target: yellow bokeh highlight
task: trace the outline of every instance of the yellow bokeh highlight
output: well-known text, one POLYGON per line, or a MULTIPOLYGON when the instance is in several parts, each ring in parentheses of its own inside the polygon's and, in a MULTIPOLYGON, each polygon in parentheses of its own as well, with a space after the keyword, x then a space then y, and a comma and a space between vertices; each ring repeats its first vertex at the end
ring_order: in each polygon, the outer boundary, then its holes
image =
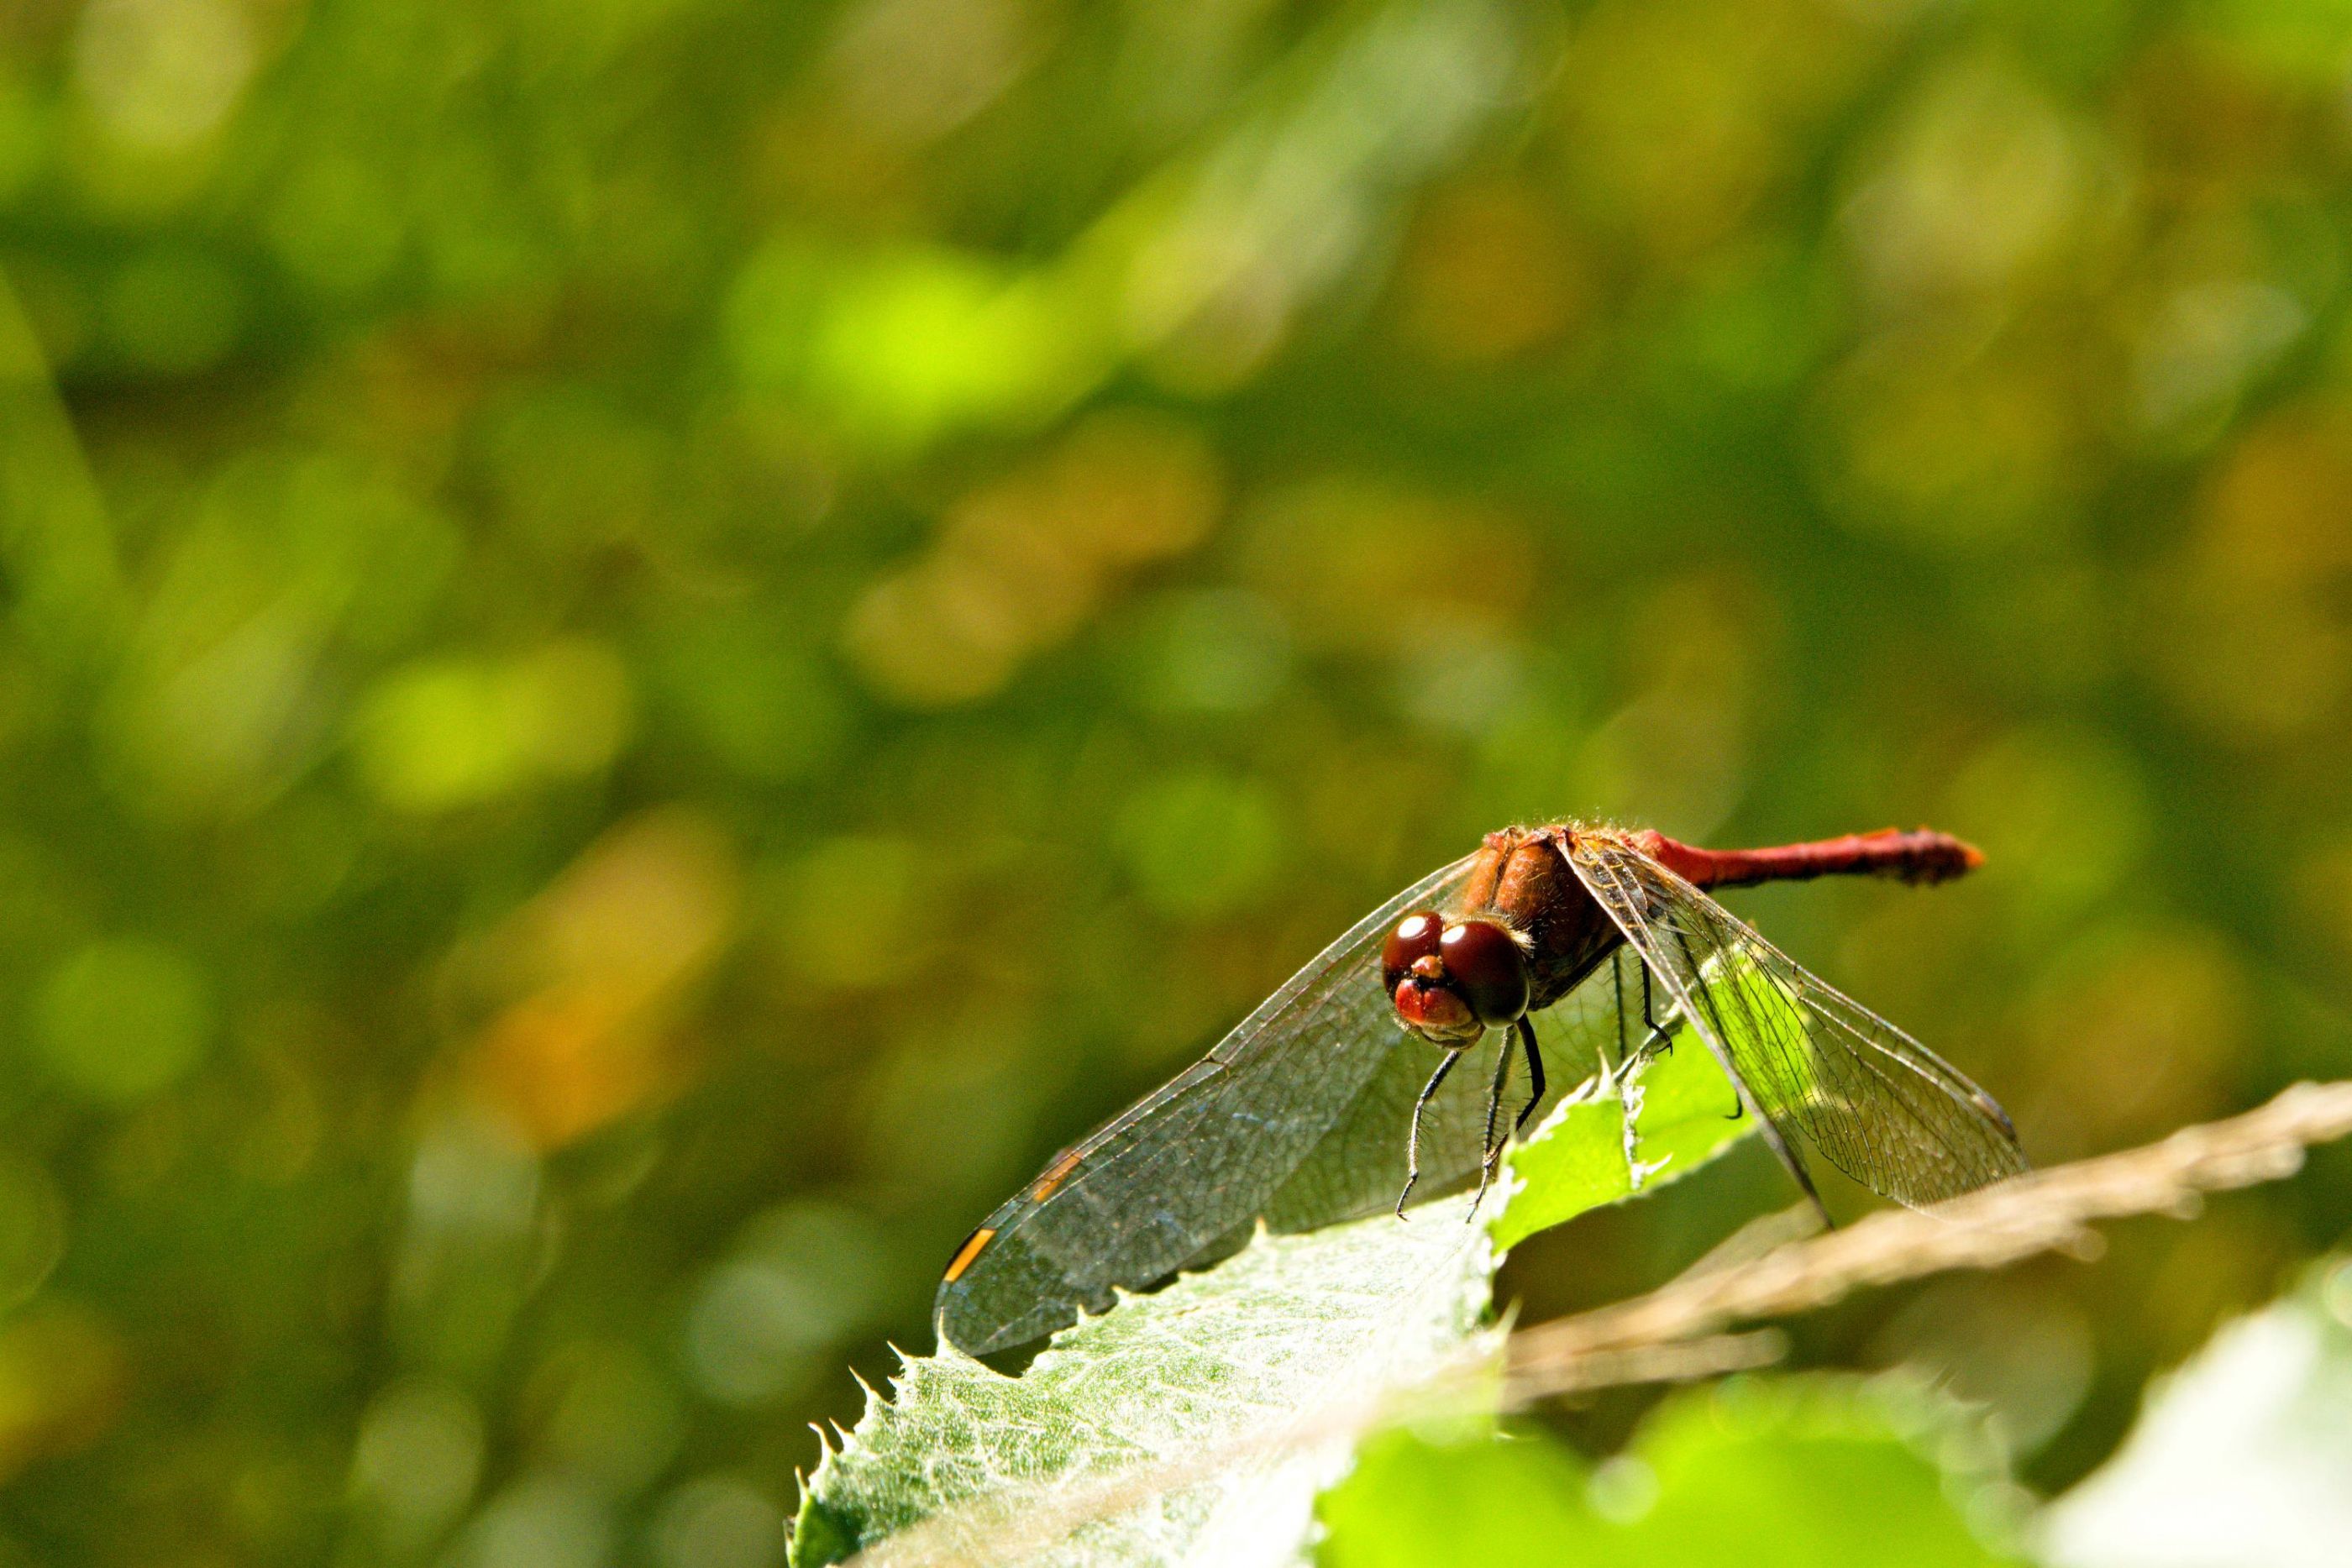
POLYGON ((396 810, 423 815, 485 804, 532 785, 594 772, 610 763, 629 737, 634 703, 626 671, 610 651, 589 642, 555 643, 512 661, 445 659, 422 662, 393 674, 372 693, 354 721, 353 740, 361 770, 379 797, 396 810))

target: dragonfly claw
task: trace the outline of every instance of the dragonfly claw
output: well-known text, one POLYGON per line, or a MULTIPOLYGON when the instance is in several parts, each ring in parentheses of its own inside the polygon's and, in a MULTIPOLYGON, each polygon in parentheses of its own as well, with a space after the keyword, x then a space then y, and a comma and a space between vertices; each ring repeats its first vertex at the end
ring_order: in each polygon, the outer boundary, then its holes
POLYGON ((1477 1191, 1465 1218, 1465 1225, 1474 1222, 1491 1182, 1501 1151, 1496 1150, 1490 1153, 1481 1163, 1481 1178, 1477 1191))

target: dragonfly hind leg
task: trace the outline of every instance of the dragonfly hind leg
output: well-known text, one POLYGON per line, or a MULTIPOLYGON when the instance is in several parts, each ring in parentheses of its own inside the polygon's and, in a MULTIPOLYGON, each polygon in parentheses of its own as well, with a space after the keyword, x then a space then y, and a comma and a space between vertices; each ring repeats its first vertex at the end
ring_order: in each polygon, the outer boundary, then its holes
MULTIPOLYGON (((1672 1009, 1667 1022, 1660 1022, 1654 1017, 1651 973, 1647 965, 1643 965, 1643 1021, 1649 1031, 1640 1049, 1640 1054, 1645 1060, 1654 1054, 1671 1054, 1673 1050, 1672 1009)), ((1737 1121, 1745 1113, 1745 1101, 1735 1088, 1734 1106, 1724 1119, 1737 1121)))
POLYGON ((1643 1060, 1657 1054, 1671 1054, 1673 1051, 1672 1009, 1667 1021, 1662 1023, 1654 1017, 1652 977, 1647 963, 1642 963, 1643 992, 1643 1019, 1648 1031, 1637 1051, 1643 1060))

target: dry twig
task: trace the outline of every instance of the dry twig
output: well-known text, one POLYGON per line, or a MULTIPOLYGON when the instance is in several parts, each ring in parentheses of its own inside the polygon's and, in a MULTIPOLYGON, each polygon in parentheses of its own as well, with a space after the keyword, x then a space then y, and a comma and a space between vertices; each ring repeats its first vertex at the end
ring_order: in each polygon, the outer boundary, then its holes
POLYGON ((2352 1134, 2352 1082, 2294 1085, 2261 1108, 2229 1120, 2186 1128, 2152 1145, 2036 1172, 1927 1211, 1885 1210, 1848 1228, 1780 1246, 1754 1260, 1688 1273, 1647 1296, 1521 1331, 1510 1341, 1507 1391, 1517 1403, 1593 1385, 1584 1363, 1716 1333, 1731 1324, 1814 1311, 1859 1289, 1949 1270, 1996 1268, 2044 1250, 2091 1254, 2098 1244, 2091 1222, 2138 1214, 2194 1215, 2203 1194, 2281 1178, 2300 1168, 2306 1147, 2352 1134))

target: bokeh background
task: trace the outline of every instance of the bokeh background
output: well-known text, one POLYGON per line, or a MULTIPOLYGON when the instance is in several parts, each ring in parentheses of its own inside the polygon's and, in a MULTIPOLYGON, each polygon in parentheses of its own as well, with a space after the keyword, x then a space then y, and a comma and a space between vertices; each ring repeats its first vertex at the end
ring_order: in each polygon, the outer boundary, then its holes
MULTIPOLYGON (((2352 11, 2333 0, 1607 0, 1572 5, 633 0, 13 0, 0 17, 0 1556, 37 1563, 762 1565, 819 1418, 852 1419, 890 1341, 924 1350, 935 1274, 959 1237, 1059 1145, 1177 1068, 1362 909, 1507 820, 1606 814, 1724 842, 1932 821, 1984 845, 1984 874, 1935 893, 1823 884, 1743 897, 1778 941, 1993 1085, 2045 1162, 2132 1144, 2352 1063, 2352 11)), ((2352 1163, 2323 1156, 2298 1182, 2116 1231, 2109 1255, 1886 1293, 1801 1328, 1801 1362, 1925 1364, 1996 1409, 2032 1486, 2061 1488, 2111 1450, 2147 1379, 2344 1232, 2352 1163)), ((1753 1147, 1658 1199, 1531 1242, 1507 1281, 1540 1314, 1648 1285, 1788 1191, 1753 1147)), ((1562 1417, 1605 1448, 1632 1403, 1562 1417)))

